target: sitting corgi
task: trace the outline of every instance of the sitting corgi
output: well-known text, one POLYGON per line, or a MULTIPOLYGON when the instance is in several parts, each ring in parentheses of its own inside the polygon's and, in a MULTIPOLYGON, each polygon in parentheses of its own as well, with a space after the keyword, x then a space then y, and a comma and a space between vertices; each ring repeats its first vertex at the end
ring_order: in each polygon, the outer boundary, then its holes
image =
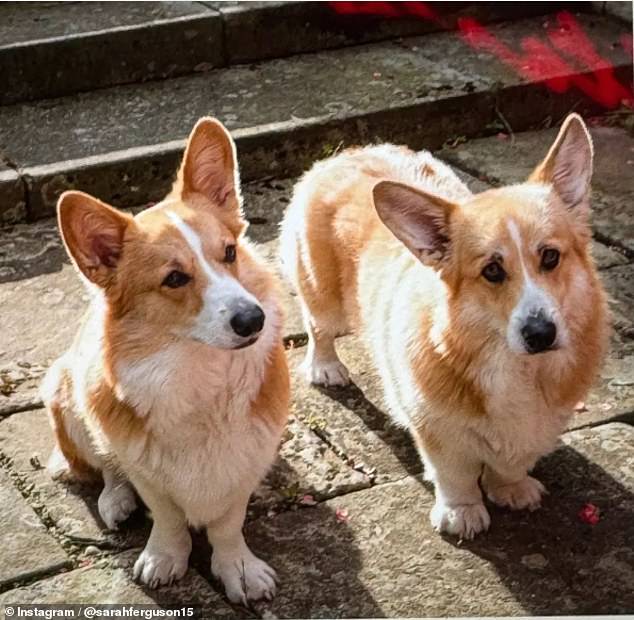
POLYGON ((192 546, 188 525, 205 528, 213 550, 211 572, 223 582, 229 600, 242 603, 275 595, 275 571, 251 553, 241 533, 248 499, 274 460, 287 417, 289 394, 289 379, 281 332, 283 316, 277 300, 277 282, 246 241, 235 146, 227 130, 215 119, 205 117, 197 123, 188 140, 183 162, 173 189, 163 201, 133 217, 78 191, 65 192, 58 201, 59 228, 68 254, 92 293, 92 303, 72 346, 49 370, 42 392, 58 441, 49 466, 56 472, 102 472, 104 487, 98 502, 99 513, 109 529, 126 519, 136 506, 135 489, 151 511, 154 524, 147 544, 134 566, 135 579, 153 588, 184 576, 192 546))
POLYGON ((437 495, 430 519, 435 529, 469 539, 490 525, 480 486, 492 502, 515 509, 537 509, 545 489, 529 472, 539 458, 554 448, 578 401, 584 397, 600 367, 609 339, 605 295, 590 254, 589 196, 593 151, 590 137, 580 116, 568 116, 547 156, 524 183, 472 194, 450 169, 428 153, 387 145, 350 150, 318 164, 299 181, 282 225, 281 252, 284 268, 299 293, 309 340, 304 368, 310 382, 326 385, 346 385, 349 373, 335 351, 335 337, 357 327, 372 353, 383 382, 387 402, 395 420, 410 429, 437 495))

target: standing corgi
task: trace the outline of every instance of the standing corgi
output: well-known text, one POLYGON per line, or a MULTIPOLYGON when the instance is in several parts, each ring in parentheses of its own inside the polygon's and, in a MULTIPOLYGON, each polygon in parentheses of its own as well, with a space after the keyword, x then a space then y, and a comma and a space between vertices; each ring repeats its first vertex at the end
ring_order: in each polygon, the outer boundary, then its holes
POLYGON ((235 145, 225 128, 216 119, 202 118, 190 135, 176 183, 165 200, 133 217, 78 191, 65 192, 58 201, 58 215, 61 235, 70 258, 92 293, 92 303, 72 347, 50 369, 42 390, 58 442, 49 466, 57 472, 65 470, 81 474, 94 469, 102 473, 105 486, 98 500, 99 513, 107 526, 113 529, 135 509, 135 489, 151 511, 154 523, 148 543, 133 567, 135 578, 153 588, 180 578, 186 573, 192 543, 187 525, 206 528, 213 550, 211 572, 223 582, 229 600, 242 603, 275 595, 275 571, 250 552, 241 533, 248 499, 274 460, 287 417, 289 394, 289 379, 281 332, 282 318, 276 281, 245 240, 235 145))
POLYGON ((304 369, 310 382, 327 385, 346 385, 349 373, 335 351, 335 337, 357 327, 372 352, 393 418, 410 429, 437 495, 430 521, 436 529, 470 539, 491 524, 479 484, 492 502, 515 509, 537 509, 545 488, 528 473, 540 457, 553 449, 577 402, 583 398, 601 366, 608 340, 605 296, 590 255, 589 192, 593 153, 591 139, 579 115, 568 116, 547 156, 526 182, 473 195, 449 168, 429 154, 388 145, 351 150, 316 165, 298 184, 282 225, 281 253, 286 272, 300 295, 309 341, 304 369))

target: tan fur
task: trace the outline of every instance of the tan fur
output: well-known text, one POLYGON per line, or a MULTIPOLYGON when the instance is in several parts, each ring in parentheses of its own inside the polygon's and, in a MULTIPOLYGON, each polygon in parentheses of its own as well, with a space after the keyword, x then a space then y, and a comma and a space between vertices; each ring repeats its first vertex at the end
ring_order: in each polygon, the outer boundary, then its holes
POLYGON ((595 378, 605 353, 608 333, 605 296, 590 255, 587 197, 592 155, 589 137, 578 116, 568 118, 554 147, 527 183, 473 195, 449 168, 425 152, 417 153, 388 145, 348 151, 316 165, 298 184, 282 225, 281 254, 286 273, 299 292, 310 341, 304 368, 309 379, 317 383, 346 384, 347 373, 334 348, 334 336, 352 328, 360 334, 373 354, 393 417, 411 430, 425 462, 427 476, 436 483, 437 500, 431 519, 436 528, 469 538, 489 525, 477 480, 484 469, 485 490, 493 501, 516 508, 537 507, 543 487, 527 474, 539 457, 552 449, 576 403, 583 398, 595 378), (557 350, 533 355, 516 350, 519 329, 514 328, 533 299, 546 300, 558 326, 557 350), (508 276, 502 284, 488 282, 481 273, 490 261, 501 262, 508 276), (541 269, 541 251, 550 246, 560 251, 561 262, 552 272, 541 269))
POLYGON ((71 349, 51 368, 42 390, 56 433, 59 450, 73 472, 102 471, 105 484, 98 507, 105 524, 113 528, 135 508, 131 482, 153 513, 154 524, 150 540, 135 566, 135 577, 153 588, 183 575, 191 546, 186 524, 206 528, 214 550, 212 572, 225 583, 228 597, 235 602, 272 596, 275 589, 274 572, 248 550, 241 531, 247 500, 273 461, 288 414, 289 380, 281 333, 283 314, 278 302, 278 283, 246 239, 234 145, 227 131, 215 119, 201 119, 191 134, 174 188, 164 201, 133 218, 81 192, 66 192, 58 204, 60 229, 67 251, 94 297, 91 307, 71 349), (264 311, 263 329, 252 336, 239 335, 230 321, 237 311, 257 305, 264 311), (173 272, 187 277, 186 283, 172 287, 164 283, 173 272), (226 262, 228 246, 235 246, 236 261, 226 262))

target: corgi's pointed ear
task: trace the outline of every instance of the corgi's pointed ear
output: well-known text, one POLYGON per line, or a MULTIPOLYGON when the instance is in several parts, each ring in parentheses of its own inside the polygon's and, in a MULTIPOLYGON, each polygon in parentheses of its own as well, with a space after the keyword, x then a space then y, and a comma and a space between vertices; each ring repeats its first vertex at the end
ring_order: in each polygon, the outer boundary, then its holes
POLYGON ((179 175, 182 195, 184 200, 192 194, 201 194, 220 206, 224 205, 231 196, 239 200, 239 180, 235 145, 228 131, 218 120, 210 117, 204 117, 197 122, 189 137, 179 175))
POLYGON ((593 163, 593 147, 590 135, 581 117, 576 114, 571 114, 565 120, 554 143, 551 147, 546 157, 530 176, 528 180, 551 184, 567 208, 571 210, 581 207, 584 212, 589 208, 588 202, 593 163))
POLYGON ((80 271, 92 282, 102 287, 106 287, 112 278, 123 251, 123 241, 126 230, 134 222, 132 217, 113 208, 87 194, 76 191, 67 191, 62 194, 57 205, 59 227, 67 252, 80 271))
POLYGON ((447 256, 450 249, 449 220, 455 205, 433 195, 425 193, 401 183, 381 180, 373 189, 374 205, 381 220, 404 245, 422 262, 433 267, 438 267, 447 256))

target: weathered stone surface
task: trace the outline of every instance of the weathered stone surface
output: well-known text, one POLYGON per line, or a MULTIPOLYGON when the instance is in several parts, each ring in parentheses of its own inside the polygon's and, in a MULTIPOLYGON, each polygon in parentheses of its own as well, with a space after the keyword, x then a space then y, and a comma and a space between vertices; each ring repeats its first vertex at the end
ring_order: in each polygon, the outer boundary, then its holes
MULTIPOLYGON (((315 159, 344 145, 377 140, 406 141, 413 147, 437 148, 450 137, 479 135, 486 126, 499 121, 496 104, 518 131, 549 116, 559 117, 579 98, 578 92, 552 94, 540 83, 530 83, 483 52, 475 53, 456 33, 440 33, 396 42, 375 44, 214 71, 209 74, 101 90, 51 102, 2 107, 0 111, 0 142, 22 169, 30 193, 29 202, 31 218, 49 214, 60 191, 75 184, 119 205, 140 204, 158 198, 169 185, 186 134, 200 115, 212 113, 222 119, 236 136, 244 178, 266 175, 287 176, 301 172, 315 159), (47 141, 25 139, 33 126, 47 126, 47 141)), ((626 73, 632 61, 616 42, 624 26, 606 17, 580 16, 578 20, 596 44, 597 52, 626 73)), ((491 26, 491 34, 509 45, 543 30, 543 20, 535 19, 491 26)), ((544 79, 561 77, 569 71, 544 62, 544 79)), ((566 31, 564 46, 575 46, 574 33, 566 31)), ((594 66, 574 70, 591 71, 594 66)))
MULTIPOLYGON (((611 127, 591 127, 595 150, 593 185, 593 227, 604 239, 634 252, 634 215, 631 206, 634 201, 634 139, 623 129, 611 127)), ((441 155, 450 162, 478 176, 483 176, 494 184, 518 182, 526 178, 547 152, 556 135, 555 129, 540 131, 532 131, 515 134, 514 140, 494 137, 474 140, 450 149, 444 149, 441 155)))
POLYGON ((373 368, 371 358, 356 338, 346 337, 337 340, 337 350, 350 371, 354 385, 344 388, 323 388, 309 385, 300 375, 298 368, 305 354, 305 348, 291 351, 289 356, 293 373, 296 378, 292 411, 301 420, 329 443, 344 458, 353 466, 370 475, 378 482, 398 479, 421 471, 421 464, 409 434, 393 423, 382 404, 382 389, 380 381, 373 368))
POLYGON ((63 263, 58 266, 58 270, 14 282, 0 283, 0 305, 3 309, 3 326, 0 335, 0 362, 5 363, 11 362, 34 363, 46 365, 65 350, 72 340, 88 301, 88 295, 78 276, 69 263, 63 263))
POLYGON ((617 266, 602 272, 601 276, 606 289, 616 337, 621 351, 634 352, 634 265, 628 263, 627 265, 617 266))
POLYGON ((10 478, 4 471, 0 471, 0 517, 2 521, 0 540, 0 588, 17 581, 34 577, 64 568, 70 564, 69 558, 60 546, 47 532, 45 527, 14 486, 10 478))
POLYGON ((609 14, 628 22, 632 23, 632 6, 631 2, 619 0, 607 0, 609 1, 597 2, 591 2, 597 12, 609 14))
POLYGON ((143 545, 150 529, 144 519, 143 511, 138 511, 129 522, 122 526, 120 532, 107 532, 98 514, 97 501, 102 484, 53 481, 45 468, 54 444, 53 434, 46 413, 42 408, 13 415, 0 420, 0 454, 10 460, 12 470, 23 482, 29 493, 29 502, 40 511, 44 511, 60 532, 71 540, 80 544, 96 543, 116 548, 143 545))
POLYGON ((164 586, 156 590, 149 590, 134 583, 131 578, 132 567, 140 550, 138 549, 96 561, 93 566, 87 566, 34 583, 25 587, 9 590, 0 596, 0 605, 19 604, 62 604, 66 603, 107 604, 126 604, 160 606, 177 605, 194 605, 200 608, 201 617, 236 617, 236 613, 211 586, 191 567, 182 580, 170 586, 164 586))
POLYGON ((41 399, 39 393, 39 387, 47 367, 37 364, 32 364, 28 362, 21 361, 17 362, 0 363, 0 417, 17 412, 23 411, 41 406, 41 399))
POLYGON ((625 418, 629 421, 634 421, 634 355, 627 355, 620 357, 614 354, 609 357, 598 381, 585 401, 583 410, 576 413, 569 424, 569 428, 576 428, 603 423, 610 420, 625 418))
POLYGON ((73 4, 50 2, 43 5, 24 5, 17 3, 4 7, 0 35, 0 72, 4 77, 4 87, 0 96, 0 103, 5 104, 26 100, 61 96, 79 91, 150 79, 165 78, 219 66, 224 62, 222 20, 218 13, 196 2, 150 2, 137 5, 123 2, 99 2, 89 7, 80 3, 73 4))
MULTIPOLYGON (((252 497, 249 512, 251 516, 259 514, 269 509, 279 510, 291 505, 301 503, 304 496, 309 495, 317 501, 359 490, 371 486, 369 477, 355 470, 336 455, 328 445, 317 437, 305 424, 292 415, 284 435, 277 460, 271 471, 252 497)), ((295 391, 295 401, 301 396, 295 391)))
POLYGON ((26 211, 25 188, 16 171, 4 165, 0 160, 0 225, 24 220, 27 216, 26 211))
POLYGON ((566 445, 539 464, 537 474, 550 490, 542 509, 534 513, 491 509, 493 523, 488 534, 462 544, 434 533, 427 519, 433 496, 417 479, 411 477, 325 502, 317 507, 252 523, 246 534, 279 572, 281 588, 269 611, 280 617, 315 617, 454 616, 625 613, 634 609, 634 594, 631 585, 634 556, 631 544, 631 515, 634 508, 634 428, 614 423, 593 430, 576 431, 565 436, 566 445), (581 521, 579 512, 588 502, 598 506, 601 516, 595 527, 581 521))
POLYGON ((438 18, 434 19, 408 14, 406 10, 402 11, 401 18, 384 18, 379 10, 377 15, 365 15, 362 11, 349 15, 339 14, 333 5, 316 2, 249 2, 230 1, 226 2, 204 2, 208 6, 220 11, 224 21, 226 37, 226 54, 229 63, 244 62, 351 45, 397 37, 408 36, 455 28, 459 19, 470 17, 484 24, 507 19, 515 19, 552 12, 554 8, 552 3, 541 2, 510 5, 506 3, 487 2, 479 3, 438 3, 433 9, 438 18))

